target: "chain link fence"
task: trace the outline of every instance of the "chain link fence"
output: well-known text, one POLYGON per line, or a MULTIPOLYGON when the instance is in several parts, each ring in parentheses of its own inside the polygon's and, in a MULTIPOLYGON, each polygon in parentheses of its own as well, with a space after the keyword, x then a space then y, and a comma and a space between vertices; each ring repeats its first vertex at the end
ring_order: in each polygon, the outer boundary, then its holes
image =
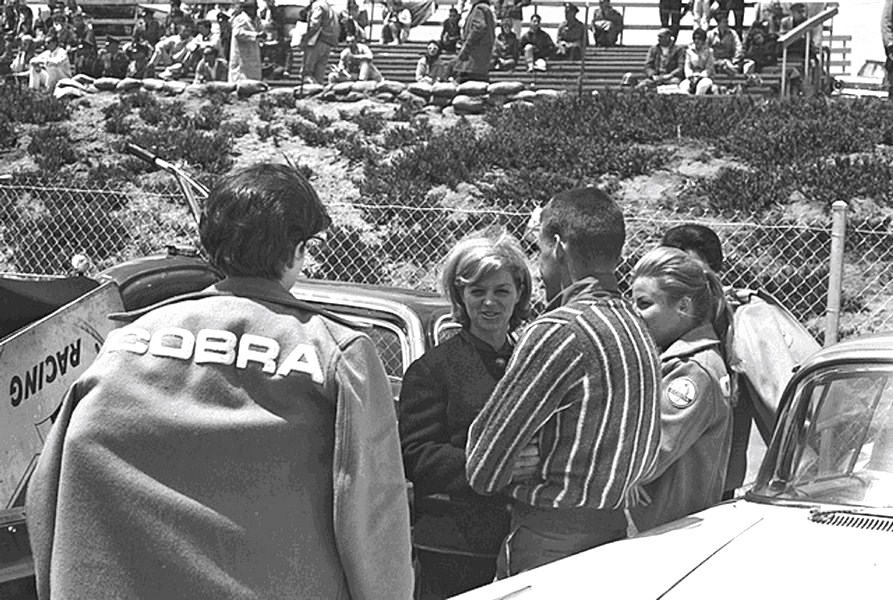
MULTIPOLYGON (((72 273, 72 256, 83 255, 89 259, 88 275, 132 258, 165 251, 168 246, 198 248, 196 228, 180 195, 166 184, 154 189, 96 187, 79 189, 61 183, 0 181, 0 271, 54 275, 72 273)), ((309 262, 308 274, 314 278, 436 290, 441 260, 455 241, 471 231, 498 224, 523 239, 529 211, 462 209, 451 207, 422 207, 348 203, 329 203, 335 224, 327 248, 309 262)), ((683 213, 628 214, 625 258, 619 270, 624 289, 635 260, 656 245, 667 228, 687 222, 700 222, 714 229, 722 240, 726 258, 722 278, 727 285, 764 290, 772 294, 822 340, 828 285, 831 216, 826 215, 805 224, 802 218, 757 219, 743 214, 724 215, 720 218, 683 213)), ((888 218, 853 223, 846 229, 841 337, 893 328, 893 298, 889 292, 893 271, 893 232, 888 218)), ((535 255, 532 240, 525 240, 531 256, 535 255)))

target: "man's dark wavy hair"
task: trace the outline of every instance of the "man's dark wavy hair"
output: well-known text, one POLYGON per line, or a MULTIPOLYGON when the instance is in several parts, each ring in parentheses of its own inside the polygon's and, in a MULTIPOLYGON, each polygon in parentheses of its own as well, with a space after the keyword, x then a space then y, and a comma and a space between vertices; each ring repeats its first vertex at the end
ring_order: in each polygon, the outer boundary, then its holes
POLYGON ((541 236, 549 237, 559 234, 563 240, 569 244, 569 250, 582 264, 591 265, 601 264, 615 265, 619 262, 625 240, 625 223, 622 211, 613 198, 604 191, 596 187, 585 187, 562 192, 553 197, 542 210, 541 236))
POLYGON ((221 178, 212 189, 203 209, 199 227, 200 239, 213 265, 227 276, 260 277, 278 280, 291 263, 298 244, 329 227, 331 220, 324 206, 308 180, 295 167, 279 164, 262 163, 238 170, 221 178))
POLYGON ((720 240, 716 233, 707 226, 695 223, 689 223, 670 228, 664 234, 660 245, 677 248, 686 252, 694 251, 704 259, 711 270, 718 274, 722 272, 724 267, 724 256, 720 240))

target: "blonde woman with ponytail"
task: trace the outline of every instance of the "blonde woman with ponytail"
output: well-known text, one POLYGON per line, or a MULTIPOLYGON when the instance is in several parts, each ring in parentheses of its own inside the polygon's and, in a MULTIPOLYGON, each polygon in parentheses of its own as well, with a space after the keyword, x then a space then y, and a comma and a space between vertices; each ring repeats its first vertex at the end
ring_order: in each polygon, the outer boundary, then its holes
POLYGON ((659 455, 643 488, 645 501, 632 509, 633 522, 639 530, 649 529, 711 506, 721 500, 731 443, 732 421, 730 378, 726 350, 730 335, 731 312, 717 276, 699 260, 676 248, 659 247, 644 255, 634 267, 632 275, 632 293, 635 306, 644 319, 661 353, 662 386, 661 401, 661 442, 659 455))

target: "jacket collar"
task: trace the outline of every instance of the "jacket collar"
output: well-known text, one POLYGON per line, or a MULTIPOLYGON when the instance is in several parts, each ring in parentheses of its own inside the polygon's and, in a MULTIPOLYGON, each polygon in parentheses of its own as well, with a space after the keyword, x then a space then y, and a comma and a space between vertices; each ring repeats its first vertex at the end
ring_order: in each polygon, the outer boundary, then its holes
POLYGON ((322 315, 339 323, 357 329, 366 328, 339 315, 332 313, 312 304, 297 299, 276 281, 270 279, 254 277, 228 277, 201 291, 177 296, 165 300, 150 306, 123 313, 112 313, 109 318, 116 321, 131 322, 155 309, 179 302, 211 297, 243 297, 306 311, 322 315))
POLYGON ((672 345, 660 354, 662 360, 689 356, 708 348, 720 346, 721 343, 716 334, 711 324, 703 324, 691 330, 671 344, 672 345))
POLYGON ((499 357, 509 358, 513 352, 514 346, 512 335, 510 332, 506 340, 502 347, 498 349, 493 348, 490 344, 478 338, 467 328, 463 327, 459 333, 462 338, 478 351, 493 354, 499 357))
POLYGON ((553 310, 559 307, 567 304, 579 298, 584 297, 602 296, 603 297, 619 297, 619 295, 617 279, 615 273, 597 273, 576 281, 562 291, 547 304, 547 310, 553 310))

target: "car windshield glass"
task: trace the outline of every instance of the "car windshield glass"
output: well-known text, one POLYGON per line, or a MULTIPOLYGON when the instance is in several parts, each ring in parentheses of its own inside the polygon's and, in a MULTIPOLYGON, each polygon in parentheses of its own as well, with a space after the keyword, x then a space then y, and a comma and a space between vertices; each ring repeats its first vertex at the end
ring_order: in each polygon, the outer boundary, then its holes
POLYGON ((836 503, 856 506, 893 507, 893 382, 893 371, 889 367, 881 368, 851 366, 825 369, 803 379, 794 390, 792 401, 784 414, 778 456, 767 456, 775 465, 765 465, 753 491, 757 495, 794 500, 836 503))

